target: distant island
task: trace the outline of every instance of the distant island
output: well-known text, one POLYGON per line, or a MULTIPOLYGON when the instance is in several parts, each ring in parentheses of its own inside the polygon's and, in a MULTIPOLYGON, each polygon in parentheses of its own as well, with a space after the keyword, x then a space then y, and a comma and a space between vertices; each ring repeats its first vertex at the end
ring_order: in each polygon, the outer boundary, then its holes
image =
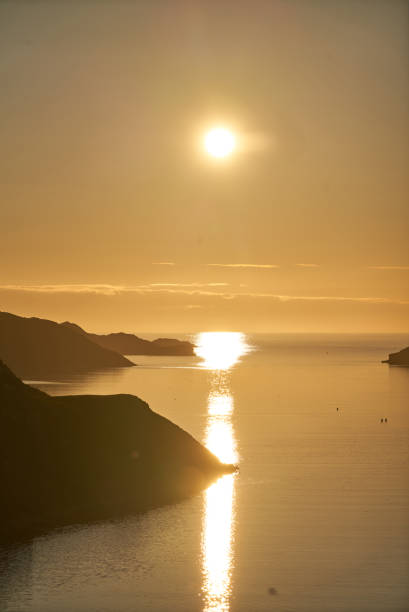
POLYGON ((101 335, 87 332, 78 325, 69 322, 65 322, 60 325, 70 328, 87 337, 102 347, 115 351, 123 355, 156 355, 179 356, 194 356, 194 345, 187 341, 181 341, 177 339, 161 338, 151 341, 141 338, 133 334, 120 332, 101 335))
POLYGON ((105 368, 128 367, 134 366, 134 363, 117 352, 101 347, 85 335, 80 334, 65 326, 46 319, 21 317, 7 312, 0 312, 0 358, 5 361, 17 376, 24 379, 51 379, 105 368))
POLYGON ((197 493, 217 477, 235 470, 235 466, 222 463, 185 431, 150 409, 144 401, 132 395, 96 396, 70 396, 52 397, 23 383, 0 360, 0 472, 3 494, 0 509, 0 540, 14 539, 24 535, 32 535, 52 527, 134 513, 167 503, 173 502, 197 493))
POLYGON ((388 363, 392 365, 404 366, 409 367, 409 347, 407 347, 398 352, 389 354, 388 359, 382 362, 384 363, 388 363))

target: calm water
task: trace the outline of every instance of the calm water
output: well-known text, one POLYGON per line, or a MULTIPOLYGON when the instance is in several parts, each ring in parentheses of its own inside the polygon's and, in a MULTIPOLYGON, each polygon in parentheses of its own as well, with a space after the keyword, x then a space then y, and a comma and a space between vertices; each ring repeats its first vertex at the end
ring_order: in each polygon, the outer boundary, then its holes
POLYGON ((10 612, 133 612, 137 611, 190 612, 264 611, 297 612, 395 612, 409 609, 409 368, 392 368, 379 362, 390 352, 409 344, 408 336, 244 336, 239 334, 201 335, 197 358, 136 357, 140 367, 109 372, 60 384, 37 385, 51 394, 131 392, 147 400, 152 408, 185 428, 226 461, 239 460, 240 474, 224 476, 199 497, 126 519, 58 530, 23 545, 0 551, 0 610, 10 612))

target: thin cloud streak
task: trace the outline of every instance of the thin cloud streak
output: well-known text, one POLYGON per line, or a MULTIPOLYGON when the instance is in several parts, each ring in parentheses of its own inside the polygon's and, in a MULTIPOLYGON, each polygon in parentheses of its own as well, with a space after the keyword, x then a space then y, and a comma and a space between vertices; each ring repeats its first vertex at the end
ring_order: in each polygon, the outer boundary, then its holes
POLYGON ((170 266, 174 266, 177 265, 173 262, 152 262, 152 265, 170 266))
POLYGON ((126 286, 106 284, 60 284, 56 285, 46 284, 44 285, 0 285, 0 290, 17 291, 40 293, 64 293, 81 294, 86 293, 90 294, 111 295, 115 295, 123 292, 127 290, 126 286))
POLYGON ((219 267, 226 268, 254 268, 267 269, 278 268, 281 266, 274 264, 243 264, 245 263, 233 264, 212 263, 208 263, 207 266, 219 267))
POLYGON ((294 265, 298 266, 296 267, 309 268, 316 268, 321 266, 319 264, 309 263, 298 263, 294 265))
POLYGON ((221 282, 217 283, 199 283, 195 282, 193 283, 151 283, 150 286, 153 287, 216 287, 221 286, 219 287, 229 286, 229 283, 225 283, 221 282))
POLYGON ((379 297, 321 296, 303 296, 267 293, 233 292, 225 292, 207 291, 197 288, 186 289, 176 288, 154 287, 150 285, 137 285, 133 286, 101 284, 97 285, 84 284, 68 285, 0 285, 0 291, 13 291, 47 293, 95 294, 113 296, 126 293, 145 294, 167 294, 212 297, 226 299, 253 298, 261 298, 270 299, 282 302, 302 301, 309 302, 348 302, 382 304, 390 304, 409 305, 409 300, 403 300, 379 297))
POLYGON ((405 271, 409 270, 409 265, 382 265, 378 266, 368 266, 369 269, 378 270, 405 270, 405 271))

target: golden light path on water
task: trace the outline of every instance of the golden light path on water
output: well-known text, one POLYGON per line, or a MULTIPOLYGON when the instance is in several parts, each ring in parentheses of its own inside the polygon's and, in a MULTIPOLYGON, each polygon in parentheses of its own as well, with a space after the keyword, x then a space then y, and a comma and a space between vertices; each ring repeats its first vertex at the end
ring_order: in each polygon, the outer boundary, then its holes
MULTIPOLYGON (((204 612, 227 612, 230 608, 231 580, 233 565, 233 549, 235 518, 234 514, 235 474, 227 474, 209 487, 205 493, 202 532, 202 572, 203 576, 202 589, 204 600, 204 612)), ((230 388, 230 370, 239 361, 240 357, 250 350, 243 334, 234 332, 203 332, 196 339, 196 354, 203 359, 201 366, 211 371, 208 411, 204 444, 224 463, 238 463, 238 458, 234 429, 231 418, 234 410, 234 403, 230 388)))

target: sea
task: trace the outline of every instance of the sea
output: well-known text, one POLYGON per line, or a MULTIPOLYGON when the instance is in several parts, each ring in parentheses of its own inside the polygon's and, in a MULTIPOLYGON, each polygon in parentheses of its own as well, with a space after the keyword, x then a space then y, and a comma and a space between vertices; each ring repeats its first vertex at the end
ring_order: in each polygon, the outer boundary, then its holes
POLYGON ((205 332, 192 337, 197 345, 195 357, 131 356, 139 367, 108 370, 57 382, 30 381, 51 395, 132 393, 147 401, 151 408, 191 433, 223 461, 238 463, 239 472, 223 476, 194 498, 121 519, 70 526, 0 549, 0 611, 5 612, 397 612, 409 611, 409 368, 393 367, 381 362, 389 353, 409 345, 409 335, 305 335, 297 334, 255 335, 238 332, 205 332))

